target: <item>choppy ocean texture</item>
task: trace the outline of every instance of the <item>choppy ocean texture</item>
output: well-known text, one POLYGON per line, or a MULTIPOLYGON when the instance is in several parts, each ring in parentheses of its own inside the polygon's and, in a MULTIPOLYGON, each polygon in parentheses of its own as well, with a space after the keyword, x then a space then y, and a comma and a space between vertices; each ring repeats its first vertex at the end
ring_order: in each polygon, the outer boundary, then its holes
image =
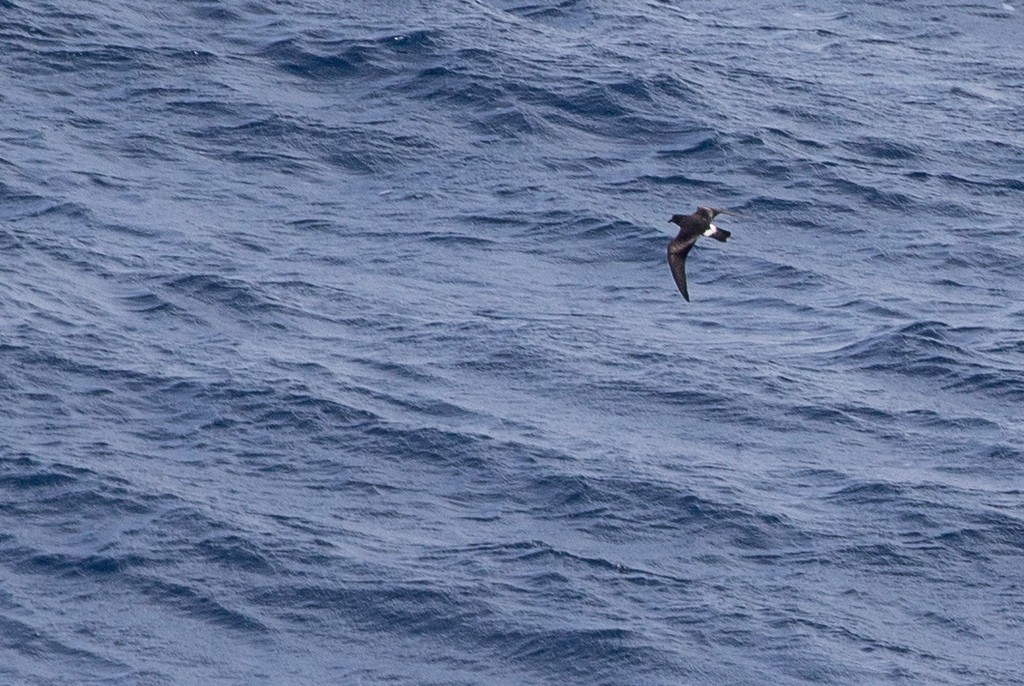
POLYGON ((1024 15, 1008 3, 949 0, 907 3, 444 0, 396 2, 0 0, 0 682, 7 684, 1007 684, 1024 682, 1024 79, 1021 56, 1024 15), (703 204, 735 208, 729 244, 703 243, 688 258, 691 304, 679 297, 664 260, 670 215, 703 204))

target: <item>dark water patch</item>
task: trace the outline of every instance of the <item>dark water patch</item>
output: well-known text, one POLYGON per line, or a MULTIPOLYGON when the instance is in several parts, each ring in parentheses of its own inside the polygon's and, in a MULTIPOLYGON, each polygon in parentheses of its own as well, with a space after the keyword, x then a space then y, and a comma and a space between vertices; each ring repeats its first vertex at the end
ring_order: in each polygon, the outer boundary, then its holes
MULTIPOLYGON (((596 170, 611 169, 617 169, 629 164, 626 159, 613 156, 603 157, 588 156, 571 158, 559 157, 547 157, 542 162, 544 168, 556 172, 589 178, 596 170)), ((517 186, 513 188, 503 189, 499 193, 504 197, 536 197, 537 193, 545 189, 540 186, 517 186)))
POLYGON ((438 31, 426 30, 417 30, 404 33, 387 35, 377 39, 378 44, 386 45, 390 52, 396 55, 401 55, 410 60, 418 60, 427 55, 431 55, 441 50, 444 43, 442 33, 438 31))
POLYGON ((301 38, 288 38, 269 45, 260 51, 260 56, 270 61, 283 71, 316 83, 348 80, 357 78, 368 81, 378 81, 396 73, 402 64, 413 65, 430 59, 439 49, 439 37, 436 32, 421 30, 406 34, 390 35, 368 40, 329 39, 320 34, 309 34, 301 38))
POLYGON ((719 133, 712 130, 696 130, 687 132, 681 132, 671 144, 658 150, 657 158, 672 161, 684 160, 690 158, 712 157, 721 153, 725 147, 719 133))
POLYGON ((838 405, 831 406, 820 403, 810 405, 796 405, 791 408, 791 412, 797 416, 812 422, 822 423, 831 427, 845 426, 872 433, 880 433, 894 426, 898 420, 894 414, 862 404, 843 403, 838 405))
POLYGON ((494 108, 479 117, 473 125, 476 130, 485 135, 499 136, 513 140, 520 140, 526 137, 534 137, 547 134, 551 131, 542 118, 530 110, 510 104, 502 107, 494 108))
POLYGON ((188 89, 145 89, 138 91, 138 95, 144 98, 158 97, 167 110, 183 116, 191 117, 208 121, 214 118, 224 120, 236 120, 243 121, 247 113, 245 108, 237 104, 206 98, 187 97, 193 92, 188 89), (167 99, 174 96, 173 100, 167 99))
POLYGON ((229 278, 211 274, 195 274, 171 278, 164 281, 163 287, 174 293, 180 294, 207 304, 223 306, 243 314, 275 312, 280 309, 280 304, 264 293, 262 289, 255 285, 236 278, 229 278))
POLYGON ((284 391, 268 388, 265 392, 277 402, 267 403, 246 393, 244 398, 229 397, 233 402, 244 401, 238 408, 240 416, 248 416, 251 410, 257 410, 254 425, 263 430, 290 430, 306 435, 318 435, 343 429, 378 426, 380 421, 373 413, 326 398, 316 396, 301 388, 284 391))
POLYGON ((429 373, 419 365, 404 364, 389 360, 380 360, 373 358, 357 358, 353 360, 384 375, 388 378, 395 379, 402 379, 412 382, 430 382, 436 380, 435 375, 429 373))
POLYGON ((404 583, 399 580, 384 578, 373 584, 354 580, 342 585, 320 586, 297 584, 282 587, 254 589, 250 594, 250 601, 258 607, 315 622, 319 617, 338 616, 363 630, 385 634, 458 636, 460 640, 473 640, 464 630, 469 618, 490 614, 480 601, 464 595, 437 590, 425 584, 404 583))
POLYGON ((887 565, 917 566, 939 562, 953 564, 982 562, 997 552, 1013 555, 1024 543, 1024 526, 1020 519, 986 508, 981 512, 963 510, 962 491, 946 486, 900 484, 882 481, 864 481, 839 489, 828 496, 828 500, 853 508, 864 517, 887 530, 894 530, 888 543, 868 543, 838 551, 843 555, 849 555, 868 565, 882 564, 887 565))
POLYGON ((942 323, 934 321, 920 321, 869 336, 836 351, 830 356, 840 363, 853 364, 870 371, 887 371, 906 375, 955 380, 960 371, 962 363, 969 359, 970 355, 964 347, 953 342, 952 328, 942 323))
POLYGON ((884 573, 902 576, 918 576, 925 565, 924 561, 904 550, 900 546, 889 543, 867 543, 863 544, 841 547, 833 552, 834 558, 838 564, 843 564, 872 569, 877 569, 884 573))
POLYGON ((610 221, 606 219, 589 225, 577 234, 588 241, 601 242, 624 242, 631 243, 647 234, 647 230, 627 221, 619 220, 610 221))
POLYGON ((853 300, 843 301, 826 307, 845 312, 855 312, 867 315, 871 318, 876 318, 881 321, 892 320, 905 320, 911 317, 906 309, 898 309, 890 303, 881 303, 867 298, 854 298, 853 300))
POLYGON ((562 127, 577 128, 612 137, 625 137, 629 131, 636 142, 652 139, 673 140, 693 127, 680 125, 677 117, 664 117, 655 100, 688 92, 674 80, 664 76, 649 78, 627 76, 605 83, 581 79, 574 81, 568 89, 563 85, 556 87, 542 77, 530 82, 507 73, 507 67, 494 65, 495 55, 479 51, 459 52, 460 64, 431 66, 418 72, 414 78, 404 80, 400 88, 404 91, 431 102, 477 113, 474 126, 485 133, 493 129, 513 139, 539 135, 555 136, 562 127), (636 106, 646 104, 642 111, 636 106))
POLYGON ((243 15, 236 11, 227 7, 219 0, 188 0, 187 4, 189 11, 194 17, 219 24, 228 24, 238 22, 243 19, 243 15))
MULTIPOLYGON (((84 675, 95 675, 96 680, 105 680, 124 673, 126 666, 103 656, 99 653, 78 647, 82 643, 77 640, 64 641, 59 639, 52 628, 37 627, 20 619, 0 614, 0 646, 19 658, 45 662, 58 661, 64 670, 73 670, 84 675)), ((39 683, 33 677, 28 677, 33 682, 39 683)), ((4 667, 0 667, 1 675, 4 667)))
POLYGON ((406 428, 378 425, 367 430, 361 446, 386 459, 418 463, 436 469, 454 469, 469 473, 489 470, 488 458, 493 456, 494 446, 487 438, 461 432, 440 430, 432 427, 406 428))
MULTIPOLYGON (((654 390, 655 397, 670 406, 674 406, 686 411, 714 416, 728 415, 736 405, 736 397, 730 397, 724 390, 708 386, 673 390, 654 390)), ((638 388, 638 392, 644 392, 649 389, 638 388)))
POLYGON ((105 190, 125 191, 131 188, 131 181, 127 178, 84 171, 73 171, 72 174, 79 177, 85 182, 92 186, 105 190))
POLYGON ((481 650, 505 664, 539 674, 571 674, 598 679, 592 683, 607 683, 600 675, 642 666, 648 670, 664 664, 664 652, 643 645, 641 636, 608 620, 610 627, 581 630, 570 626, 548 626, 549 622, 523 625, 513 614, 483 602, 467 588, 439 591, 423 585, 394 581, 386 585, 351 583, 343 587, 293 587, 289 589, 270 589, 254 593, 253 603, 296 619, 322 617, 325 609, 345 622, 378 635, 423 637, 443 636, 449 645, 464 650, 481 650))
POLYGON ((484 645, 496 653, 501 659, 511 661, 539 674, 551 677, 582 679, 595 684, 615 683, 608 677, 616 673, 630 673, 641 679, 672 670, 673 665, 662 649, 649 645, 641 633, 627 628, 616 626, 617 622, 608 621, 606 628, 538 628, 531 631, 500 629, 483 636, 484 645))
POLYGON ((132 312, 145 315, 152 315, 185 316, 186 312, 168 301, 151 292, 147 292, 134 295, 126 296, 121 299, 127 309, 132 312))
POLYGON ((754 260, 761 265, 757 270, 759 283, 765 288, 773 287, 785 291, 809 291, 822 292, 834 282, 820 272, 788 264, 771 263, 760 260, 754 260))
POLYGON ((7 220, 15 220, 23 218, 40 216, 54 207, 53 201, 45 197, 24 191, 18 190, 0 181, 0 218, 7 220))
MULTIPOLYGON (((969 178, 948 172, 936 173, 931 173, 923 171, 915 171, 906 173, 907 178, 917 181, 931 182, 936 181, 947 187, 960 187, 972 193, 1002 194, 1008 191, 1024 191, 1024 182, 1018 179, 1002 178, 987 179, 969 178)), ((977 216, 978 211, 985 212, 985 208, 971 207, 971 216, 977 216)))
MULTIPOLYGON (((54 516, 59 519, 73 511, 77 520, 110 515, 131 516, 149 513, 162 501, 163 497, 136 491, 124 480, 104 475, 91 469, 60 463, 53 463, 28 456, 20 456, 0 461, 0 488, 6 489, 8 502, 42 515, 54 516)), ((93 445, 93 451, 102 456, 101 447, 93 445)))
POLYGON ((130 587, 150 599, 182 615, 222 629, 253 637, 262 637, 270 634, 270 630, 257 618, 245 612, 232 608, 227 604, 218 600, 215 596, 192 586, 148 575, 133 575, 130 579, 130 587))
POLYGON ((559 126, 586 131, 615 138, 632 136, 630 124, 642 121, 634 113, 632 108, 624 100, 624 96, 605 84, 584 80, 573 82, 569 88, 549 89, 527 85, 522 82, 509 83, 507 89, 514 96, 539 108, 549 122, 559 126))
POLYGON ((819 112, 831 117, 837 115, 828 113, 826 107, 837 95, 822 91, 819 80, 812 75, 764 68, 764 66, 749 63, 732 67, 730 71, 739 80, 752 84, 757 83, 762 88, 766 87, 777 93, 783 93, 790 97, 775 98, 774 110, 785 114, 819 112), (801 95, 806 93, 812 93, 818 96, 815 100, 814 110, 809 109, 801 95))
POLYGON ((1014 402, 1024 400, 1024 378, 1018 373, 1001 370, 979 370, 977 366, 971 365, 972 369, 968 371, 962 371, 957 374, 956 379, 950 382, 948 388, 968 392, 980 392, 998 399, 1014 402))
MULTIPOLYGON (((759 195, 746 200, 743 205, 735 208, 746 213, 781 214, 793 218, 801 216, 814 215, 821 211, 822 201, 816 201, 779 197, 772 197, 759 195)), ((836 206, 846 213, 854 212, 848 205, 836 206)))
POLYGON ((1024 464, 1024 447, 1017 445, 1013 445, 1002 443, 986 447, 981 454, 991 465, 999 465, 1007 463, 1012 464, 1024 464))
POLYGON ((460 108, 477 108, 481 111, 489 111, 493 108, 509 107, 513 101, 508 96, 501 81, 493 75, 486 72, 478 73, 460 67, 438 65, 423 69, 399 87, 428 101, 460 108))
POLYGON ((612 187, 619 191, 633 188, 648 191, 658 186, 687 187, 706 189, 714 188, 716 183, 706 178, 691 177, 680 173, 674 173, 663 175, 645 175, 624 181, 611 183, 612 187))
MULTIPOLYGON (((474 558, 484 558, 502 565, 511 565, 520 570, 519 578, 536 590, 567 590, 573 588, 578 577, 599 574, 611 580, 621 581, 624 585, 661 586, 684 588, 695 586, 695 580, 677 575, 660 573, 632 564, 579 554, 555 547, 542 541, 531 540, 506 543, 477 545, 464 549, 450 549, 441 551, 444 556, 458 560, 469 554, 474 558)), ((527 589, 516 588, 516 592, 529 593, 527 589)))
POLYGON ((927 530, 911 530, 900 535, 899 544, 911 555, 926 563, 963 564, 994 564, 998 557, 1013 558, 1019 555, 1024 545, 1024 524, 1018 519, 1004 515, 972 514, 967 517, 965 523, 952 524, 931 522, 927 530))
POLYGON ((68 553, 36 553, 23 559, 14 566, 21 572, 42 575, 48 577, 76 578, 92 582, 101 577, 123 574, 134 568, 145 566, 148 561, 141 555, 126 555, 116 556, 101 554, 91 554, 83 555, 68 553))
POLYGON ((431 416, 451 421, 461 419, 471 420, 477 416, 474 412, 470 411, 459 405, 416 393, 401 395, 396 393, 388 394, 379 394, 370 392, 370 395, 391 405, 422 416, 431 416))
POLYGON ((63 521, 69 512, 75 512, 78 519, 83 520, 102 519, 108 517, 132 517, 151 513, 162 498, 132 492, 122 488, 112 488, 95 481, 79 481, 69 484, 49 484, 45 478, 36 483, 36 478, 29 477, 27 483, 20 483, 16 480, 12 485, 31 491, 33 496, 31 501, 19 500, 14 501, 17 507, 36 516, 52 517, 57 521, 63 521))
POLYGON ((290 172, 315 173, 310 162, 320 161, 356 174, 372 174, 394 169, 435 150, 434 141, 417 134, 375 132, 373 136, 368 136, 369 130, 360 126, 330 126, 314 121, 273 115, 234 125, 208 127, 190 130, 187 134, 201 152, 227 161, 260 165, 282 165, 282 169, 290 172))
POLYGON ((288 226, 299 232, 310 232, 330 234, 336 234, 341 232, 341 227, 337 220, 331 219, 301 219, 288 222, 288 226))
POLYGON ((128 160, 142 160, 148 163, 159 161, 168 163, 178 161, 180 154, 180 145, 165 136, 151 133, 142 133, 128 132, 114 143, 115 149, 128 160))
MULTIPOLYGON (((48 202, 38 205, 17 218, 31 218, 48 222, 53 229, 61 229, 66 232, 80 237, 85 233, 85 229, 94 225, 93 215, 85 204, 74 202, 49 200, 48 202)), ((45 236, 32 236, 32 244, 44 247, 52 254, 64 256, 65 259, 82 262, 80 256, 72 254, 68 246, 59 244, 54 241, 47 241, 45 236)))
POLYGON ((271 558, 254 543, 236 534, 222 534, 206 537, 196 545, 197 552, 212 562, 234 571, 264 574, 273 574, 276 570, 271 558))
POLYGON ((898 484, 881 481, 857 483, 840 489, 831 495, 831 499, 844 503, 858 505, 892 503, 900 500, 905 496, 906 492, 904 488, 898 484))
POLYGON ((294 39, 286 39, 268 46, 259 52, 260 56, 273 62, 279 69, 297 76, 315 81, 326 81, 346 79, 356 77, 369 78, 380 78, 389 74, 389 71, 372 60, 373 46, 365 44, 347 44, 343 42, 319 45, 314 48, 305 45, 305 41, 294 39))
POLYGON ((499 242, 491 239, 477 236, 448 233, 441 234, 435 233, 428 233, 424 235, 423 240, 429 243, 440 244, 444 246, 476 248, 477 249, 498 247, 499 242))
POLYGON ((916 425, 929 428, 942 429, 954 429, 968 433, 981 432, 987 429, 996 430, 1000 428, 999 424, 985 417, 979 416, 964 416, 952 415, 946 412, 941 413, 936 411, 925 409, 916 409, 901 413, 900 417, 905 419, 916 425))
POLYGON ((987 101, 991 99, 986 96, 976 92, 968 88, 958 86, 950 87, 949 94, 955 96, 964 97, 972 100, 987 101))
POLYGON ((650 229, 625 220, 595 216, 587 212, 581 212, 571 216, 561 212, 548 212, 528 224, 523 234, 527 237, 543 237, 544 245, 529 248, 530 252, 544 254, 547 258, 577 264, 592 263, 602 265, 620 261, 629 262, 647 262, 651 255, 650 248, 657 245, 663 252, 662 238, 652 236, 650 229))
POLYGON ((772 126, 768 126, 764 128, 765 137, 755 136, 753 141, 756 145, 759 142, 763 144, 772 139, 780 139, 790 144, 795 144, 803 148, 813 151, 821 151, 830 149, 829 145, 813 139, 801 136, 787 129, 772 126))
POLYGON ((5 460, 3 464, 3 470, 0 474, 0 487, 21 490, 33 490, 43 488, 64 487, 76 482, 76 477, 65 473, 44 469, 36 462, 28 458, 18 458, 14 460, 5 460), (26 473, 25 468, 31 469, 26 473))
POLYGON ((903 165, 909 161, 920 159, 923 151, 908 143, 889 139, 866 136, 840 143, 844 148, 865 157, 880 160, 897 162, 903 165))
POLYGON ((900 212, 907 211, 917 203, 917 199, 910 194, 893 190, 887 190, 871 184, 861 183, 841 178, 827 179, 823 185, 830 192, 853 198, 856 204, 869 206, 873 208, 886 208, 900 212))
POLYGON ((603 479, 555 474, 531 479, 528 489, 538 517, 562 520, 593 520, 611 513, 622 522, 615 527, 632 531, 632 535, 660 534, 666 531, 722 537, 732 545, 745 549, 769 548, 779 538, 791 538, 796 532, 781 517, 771 514, 752 512, 739 505, 714 501, 662 484, 637 480, 603 479))
POLYGON ((971 522, 982 529, 985 534, 986 540, 979 541, 978 549, 996 553, 1017 557, 1024 549, 1024 518, 1007 513, 989 510, 970 517, 971 522))
MULTIPOLYGON (((782 295, 778 296, 760 295, 747 298, 736 297, 733 301, 739 310, 752 312, 761 311, 783 311, 787 310, 802 314, 811 314, 816 308, 809 304, 798 304, 782 295)), ((720 279, 732 277, 719 276, 720 279)))
MULTIPOLYGON (((203 57, 200 53, 172 48, 145 48, 116 45, 95 46, 84 44, 74 49, 42 49, 34 52, 35 56, 31 64, 23 64, 19 71, 24 74, 33 76, 75 74, 90 75, 117 74, 130 71, 139 74, 155 74, 170 65, 184 61, 192 63, 203 57)), ((207 60, 213 58, 206 52, 207 60)))
POLYGON ((269 463, 260 459, 247 460, 247 464, 263 469, 280 464, 284 454, 280 449, 298 436, 315 444, 342 447, 348 443, 353 430, 380 422, 373 413, 314 393, 304 386, 274 385, 251 385, 221 381, 199 381, 168 379, 145 387, 148 391, 140 407, 154 416, 141 438, 173 445, 191 446, 198 440, 205 448, 198 457, 200 461, 212 451, 221 452, 225 446, 238 442, 246 451, 227 451, 233 455, 262 455, 273 461, 269 463), (251 452, 257 444, 262 451, 251 452))
POLYGON ((563 29, 581 29, 591 22, 595 18, 591 9, 586 3, 579 0, 562 0, 552 3, 541 3, 523 2, 519 0, 489 0, 491 4, 515 16, 563 29))
POLYGON ((620 588, 631 587, 683 590, 693 589, 698 585, 693 579, 653 571, 633 564, 580 554, 554 547, 541 541, 518 541, 514 543, 474 546, 468 550, 446 550, 443 555, 459 561, 469 554, 475 559, 484 559, 515 571, 512 576, 518 581, 512 589, 516 595, 529 597, 536 593, 542 594, 540 600, 560 597, 569 592, 582 600, 585 596, 578 583, 583 579, 599 577, 620 588))

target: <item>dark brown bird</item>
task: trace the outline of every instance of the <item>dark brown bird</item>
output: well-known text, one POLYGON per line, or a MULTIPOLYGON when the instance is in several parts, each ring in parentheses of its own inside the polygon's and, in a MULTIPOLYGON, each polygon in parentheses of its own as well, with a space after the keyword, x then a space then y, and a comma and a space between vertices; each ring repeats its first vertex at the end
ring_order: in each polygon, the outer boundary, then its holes
POLYGON ((689 215, 674 214, 669 221, 678 225, 680 229, 677 235, 668 245, 668 260, 673 277, 680 292, 686 300, 690 300, 688 293, 685 270, 685 261, 688 254, 700 236, 706 236, 725 243, 732 233, 713 225, 712 220, 719 214, 731 214, 727 211, 715 208, 699 207, 693 214, 689 215))

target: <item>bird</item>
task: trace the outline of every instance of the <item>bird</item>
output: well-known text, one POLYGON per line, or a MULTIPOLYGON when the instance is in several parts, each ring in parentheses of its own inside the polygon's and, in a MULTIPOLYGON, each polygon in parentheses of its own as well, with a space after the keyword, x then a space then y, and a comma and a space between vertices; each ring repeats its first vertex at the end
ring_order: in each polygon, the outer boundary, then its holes
POLYGON ((673 277, 680 292, 686 301, 690 301, 687 286, 685 268, 685 261, 687 256, 700 236, 706 236, 725 243, 732 233, 714 225, 712 221, 718 214, 733 214, 727 210, 705 207, 698 207, 696 211, 690 215, 674 214, 669 221, 679 226, 679 231, 676 237, 669 242, 667 252, 668 260, 673 277))

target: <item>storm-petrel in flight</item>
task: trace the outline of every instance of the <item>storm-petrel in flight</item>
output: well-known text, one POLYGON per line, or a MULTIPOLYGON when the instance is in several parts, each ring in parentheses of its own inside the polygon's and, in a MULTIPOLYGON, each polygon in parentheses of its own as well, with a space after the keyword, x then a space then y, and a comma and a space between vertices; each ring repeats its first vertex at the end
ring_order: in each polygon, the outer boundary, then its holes
POLYGON ((669 221, 678 225, 680 229, 677 235, 668 245, 668 261, 675 281, 679 290, 685 299, 689 302, 685 270, 685 261, 688 254, 700 236, 706 236, 725 243, 731 233, 714 225, 711 220, 721 213, 730 214, 726 210, 704 207, 699 207, 693 214, 689 215, 674 214, 669 221))

